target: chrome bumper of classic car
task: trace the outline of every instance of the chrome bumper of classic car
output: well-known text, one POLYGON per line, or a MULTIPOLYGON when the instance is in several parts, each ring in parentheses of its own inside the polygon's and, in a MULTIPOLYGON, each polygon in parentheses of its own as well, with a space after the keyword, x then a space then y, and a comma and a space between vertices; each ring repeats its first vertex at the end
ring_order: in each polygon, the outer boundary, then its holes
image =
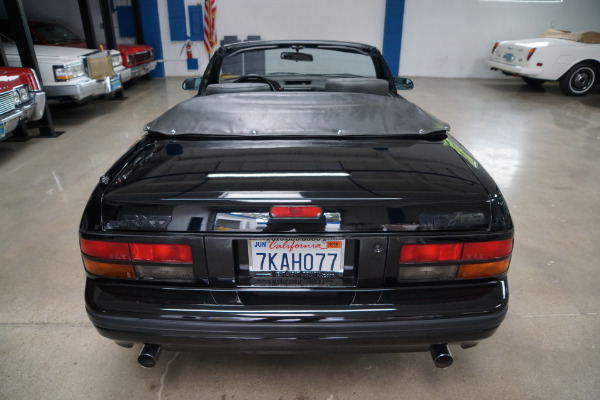
POLYGON ((157 62, 156 60, 150 62, 132 67, 133 68, 130 68, 132 77, 137 77, 142 76, 147 74, 156 68, 157 62))
POLYGON ((118 68, 114 70, 120 77, 121 82, 124 83, 129 81, 133 78, 132 72, 129 68, 121 67, 118 68))
POLYGON ((499 70, 505 72, 522 76, 530 76, 534 77, 539 75, 543 72, 541 68, 535 68, 518 66, 510 64, 499 62, 493 59, 489 59, 485 61, 491 68, 499 70))
POLYGON ((86 289, 86 301, 88 316, 100 334, 121 344, 144 343, 156 344, 172 350, 225 350, 266 352, 325 351, 387 352, 420 351, 436 343, 469 345, 491 336, 501 323, 507 312, 508 292, 506 279, 476 285, 472 288, 440 289, 421 288, 357 289, 331 289, 330 294, 348 293, 354 298, 349 305, 237 305, 234 299, 243 294, 252 295, 253 289, 245 288, 211 290, 207 288, 186 288, 180 295, 172 296, 177 289, 164 287, 137 288, 133 285, 126 286, 98 284, 89 279, 86 289), (214 304, 210 299, 221 296, 231 298, 231 304, 214 304), (162 301, 157 295, 162 289, 172 301, 162 301), (429 296, 426 300, 419 296, 429 296))
POLYGON ((110 77, 105 77, 104 79, 94 80, 87 78, 71 82, 67 84, 51 85, 45 85, 44 88, 49 99, 77 101, 82 101, 106 94, 114 92, 121 89, 121 79, 118 73, 110 77))
POLYGON ((2 139, 16 128, 21 121, 35 121, 40 119, 43 115, 45 109, 46 93, 41 91, 39 92, 30 92, 34 96, 30 101, 19 106, 15 109, 0 117, 0 139, 2 139))

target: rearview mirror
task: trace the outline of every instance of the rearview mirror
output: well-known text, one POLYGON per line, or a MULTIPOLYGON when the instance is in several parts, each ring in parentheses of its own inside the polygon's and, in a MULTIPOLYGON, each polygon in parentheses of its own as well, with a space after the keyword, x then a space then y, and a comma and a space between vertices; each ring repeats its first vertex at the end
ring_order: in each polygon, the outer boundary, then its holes
POLYGON ((189 78, 184 81, 182 85, 182 89, 185 90, 198 90, 202 82, 202 78, 198 77, 194 78, 189 78))
POLYGON ((313 57, 312 55, 307 53, 293 52, 282 52, 280 56, 281 59, 288 60, 296 61, 311 62, 313 61, 313 57))
POLYGON ((397 77, 394 80, 395 86, 397 90, 412 90, 414 87, 413 81, 409 78, 397 77))

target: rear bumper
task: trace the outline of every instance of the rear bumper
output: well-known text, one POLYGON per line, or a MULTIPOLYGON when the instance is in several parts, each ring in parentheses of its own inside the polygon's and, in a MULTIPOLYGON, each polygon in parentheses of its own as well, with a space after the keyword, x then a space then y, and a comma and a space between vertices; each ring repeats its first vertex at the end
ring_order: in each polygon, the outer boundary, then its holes
MULTIPOLYGON (((345 305, 298 305, 276 306, 239 304, 238 300, 254 296, 251 289, 242 291, 235 289, 214 291, 194 288, 174 294, 171 288, 171 301, 146 298, 151 291, 137 291, 99 285, 88 279, 86 294, 88 316, 101 335, 120 343, 146 343, 159 344, 170 350, 199 350, 273 352, 323 351, 366 352, 394 352, 427 350, 430 344, 441 343, 470 345, 491 336, 502 322, 507 311, 508 292, 505 279, 480 285, 470 291, 464 285, 452 289, 444 288, 432 292, 431 287, 387 289, 342 290, 352 294, 354 300, 345 305), (230 300, 228 304, 214 304, 214 298, 230 300), (127 304, 133 292, 139 301, 127 304)), ((322 290, 323 295, 332 294, 334 290, 322 290)), ((152 290, 169 290, 156 288, 152 290)))
POLYGON ((542 74, 542 68, 535 68, 518 66, 500 62, 490 59, 486 60, 486 62, 490 67, 511 74, 515 74, 521 76, 530 77, 535 78, 542 74))

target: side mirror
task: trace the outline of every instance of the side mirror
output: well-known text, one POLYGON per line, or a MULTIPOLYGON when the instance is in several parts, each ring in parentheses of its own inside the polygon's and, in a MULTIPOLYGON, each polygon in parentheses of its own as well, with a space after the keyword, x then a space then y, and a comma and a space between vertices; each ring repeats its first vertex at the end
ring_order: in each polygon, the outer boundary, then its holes
POLYGON ((193 90, 197 91, 199 88, 202 82, 202 78, 198 77, 194 78, 189 78, 184 81, 182 85, 182 89, 185 90, 193 90))
POLYGON ((397 77, 394 80, 395 86, 397 90, 412 90, 414 87, 413 81, 409 78, 397 77))

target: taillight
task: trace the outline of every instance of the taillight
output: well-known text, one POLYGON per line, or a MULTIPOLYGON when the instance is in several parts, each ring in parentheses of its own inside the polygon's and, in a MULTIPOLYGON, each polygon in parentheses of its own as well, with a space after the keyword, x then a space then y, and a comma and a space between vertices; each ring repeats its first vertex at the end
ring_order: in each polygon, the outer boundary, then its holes
POLYGON ((531 48, 529 52, 527 57, 527 61, 529 61, 535 52, 536 50, 536 48, 531 48))
POLYGON ((192 255, 190 245, 170 244, 154 244, 130 243, 131 255, 133 261, 145 261, 165 263, 192 263, 192 255))
POLYGON ((470 279, 499 276, 506 272, 508 268, 512 251, 513 239, 508 240, 479 242, 432 244, 413 244, 403 246, 401 252, 399 260, 400 264, 398 280, 429 280, 452 279, 470 279))
POLYGON ((499 42, 496 42, 493 47, 492 51, 492 55, 494 53, 497 48, 499 44, 499 42))
POLYGON ((91 257, 118 260, 130 260, 131 258, 128 242, 114 242, 94 241, 81 239, 80 241, 81 251, 85 254, 91 257))
POLYGON ((321 217, 323 213, 322 208, 317 206, 273 206, 270 211, 271 218, 311 218, 313 219, 321 217))
POLYGON ((93 275, 107 277, 133 279, 194 280, 192 251, 190 246, 185 244, 157 244, 145 243, 111 242, 80 239, 80 244, 83 255, 83 262, 86 270, 93 275))
POLYGON ((417 245, 407 245, 403 246, 400 257, 400 262, 403 263, 430 262, 453 261, 458 261, 460 258, 463 244, 458 243, 454 243, 450 244, 439 244, 417 245))

